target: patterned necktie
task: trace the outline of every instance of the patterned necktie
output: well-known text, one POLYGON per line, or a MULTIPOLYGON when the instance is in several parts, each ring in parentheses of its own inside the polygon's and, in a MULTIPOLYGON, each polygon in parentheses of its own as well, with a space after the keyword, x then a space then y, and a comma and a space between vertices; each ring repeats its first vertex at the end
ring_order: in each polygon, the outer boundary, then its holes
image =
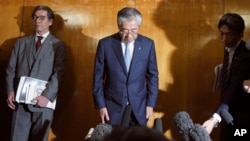
POLYGON ((129 71, 131 60, 131 56, 129 47, 128 43, 125 43, 125 51, 124 58, 127 70, 128 73, 129 71))
POLYGON ((41 45, 41 40, 44 38, 41 36, 37 36, 38 39, 36 43, 36 51, 38 51, 38 49, 39 49, 41 45))
POLYGON ((222 72, 221 76, 222 75, 221 79, 221 83, 222 89, 226 88, 228 84, 228 79, 229 75, 228 77, 229 73, 229 54, 228 50, 225 49, 224 56, 224 60, 222 69, 221 74, 222 72))

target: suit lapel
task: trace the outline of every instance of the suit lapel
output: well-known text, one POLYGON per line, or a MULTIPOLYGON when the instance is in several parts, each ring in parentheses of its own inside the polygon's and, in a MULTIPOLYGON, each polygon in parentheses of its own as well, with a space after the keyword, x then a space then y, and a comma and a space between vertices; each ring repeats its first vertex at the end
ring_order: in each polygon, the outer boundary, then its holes
POLYGON ((133 55, 132 58, 131 62, 130 71, 133 72, 133 69, 136 68, 136 63, 137 65, 136 61, 137 63, 139 59, 140 61, 140 59, 143 54, 143 49, 139 41, 137 40, 135 40, 134 47, 133 55))
POLYGON ((128 74, 127 73, 126 66, 124 61, 122 49, 121 42, 122 41, 118 40, 115 39, 112 45, 113 51, 114 49, 114 54, 115 54, 119 62, 119 63, 123 69, 124 73, 128 74))
POLYGON ((25 39, 25 49, 27 57, 26 56, 29 68, 30 71, 32 68, 32 66, 35 60, 36 51, 35 48, 35 35, 31 35, 33 36, 29 36, 27 39, 26 41, 25 39))

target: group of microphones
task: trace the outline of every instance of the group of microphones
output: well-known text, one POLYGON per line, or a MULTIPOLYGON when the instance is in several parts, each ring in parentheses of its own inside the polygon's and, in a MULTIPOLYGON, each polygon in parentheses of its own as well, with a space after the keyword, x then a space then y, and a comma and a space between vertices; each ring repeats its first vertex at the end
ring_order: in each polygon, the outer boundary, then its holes
MULTIPOLYGON (((92 141, 101 140, 105 135, 110 134, 113 128, 111 125, 100 123, 102 124, 98 124, 95 128, 90 128, 86 136, 85 137, 85 141, 92 141)), ((128 128, 129 126, 132 111, 131 106, 126 106, 124 113, 122 117, 120 127, 124 128, 128 128)), ((161 133, 163 132, 162 124, 162 120, 160 118, 156 118, 154 121, 153 129, 161 133)))
MULTIPOLYGON (((183 111, 176 113, 173 119, 176 128, 182 137, 184 141, 211 141, 211 139, 206 129, 199 124, 193 122, 188 113, 184 111, 183 111)), ((91 128, 85 138, 85 141, 88 140, 92 141, 91 140, 91 138, 101 138, 106 134, 111 133, 112 130, 112 126, 107 124, 98 124, 95 128, 91 128)), ((123 115, 120 126, 125 128, 129 127, 129 124, 132 110, 130 106, 127 106, 123 115)), ((225 120, 227 124, 232 125, 233 125, 233 118, 229 112, 223 109, 220 113, 221 117, 225 120)), ((157 118, 155 119, 154 120, 153 129, 157 130, 158 132, 163 133, 163 129, 162 122, 161 118, 157 118)))

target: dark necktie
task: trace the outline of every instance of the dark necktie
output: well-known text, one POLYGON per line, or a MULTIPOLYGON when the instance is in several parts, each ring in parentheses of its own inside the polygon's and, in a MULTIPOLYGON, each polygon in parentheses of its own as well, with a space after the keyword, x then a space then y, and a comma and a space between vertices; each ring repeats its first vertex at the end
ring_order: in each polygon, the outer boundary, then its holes
POLYGON ((221 83, 222 89, 226 88, 228 84, 228 79, 229 75, 228 77, 229 73, 229 53, 225 48, 224 56, 224 60, 222 69, 221 74, 222 72, 221 76, 222 75, 221 79, 221 83))
POLYGON ((38 39, 36 43, 36 50, 37 52, 40 47, 42 43, 41 44, 41 40, 44 38, 41 36, 37 36, 38 39))
POLYGON ((127 70, 128 73, 129 71, 131 61, 131 57, 130 50, 128 44, 129 43, 125 43, 125 51, 124 58, 127 70))

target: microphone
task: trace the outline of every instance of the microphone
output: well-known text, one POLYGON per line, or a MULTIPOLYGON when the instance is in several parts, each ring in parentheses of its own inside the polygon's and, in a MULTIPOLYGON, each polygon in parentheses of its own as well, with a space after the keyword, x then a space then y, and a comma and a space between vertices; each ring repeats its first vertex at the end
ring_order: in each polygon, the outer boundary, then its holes
POLYGON ((112 130, 112 126, 108 124, 104 124, 102 123, 97 125, 92 133, 90 139, 89 137, 89 141, 97 141, 101 140, 99 141, 103 140, 103 139, 106 135, 110 134, 112 130))
POLYGON ((179 113, 175 114, 174 118, 174 122, 177 129, 180 134, 181 134, 184 141, 190 141, 189 136, 189 131, 192 127, 193 129, 194 124, 192 120, 187 112, 181 111, 183 112, 177 112, 179 113))
POLYGON ((193 128, 191 128, 189 133, 190 141, 211 141, 211 139, 208 133, 204 127, 203 127, 199 124, 194 124, 193 128))
POLYGON ((225 120, 228 125, 234 125, 233 120, 233 118, 231 114, 226 110, 222 110, 221 109, 220 114, 224 120, 225 120))
POLYGON ((85 141, 89 140, 91 137, 94 130, 94 128, 90 128, 86 136, 85 137, 85 141))
POLYGON ((121 126, 124 127, 129 127, 129 124, 131 116, 132 110, 130 105, 127 105, 124 112, 121 122, 121 126))
POLYGON ((161 133, 163 133, 162 124, 162 120, 160 118, 156 118, 154 121, 154 126, 152 127, 161 133))

